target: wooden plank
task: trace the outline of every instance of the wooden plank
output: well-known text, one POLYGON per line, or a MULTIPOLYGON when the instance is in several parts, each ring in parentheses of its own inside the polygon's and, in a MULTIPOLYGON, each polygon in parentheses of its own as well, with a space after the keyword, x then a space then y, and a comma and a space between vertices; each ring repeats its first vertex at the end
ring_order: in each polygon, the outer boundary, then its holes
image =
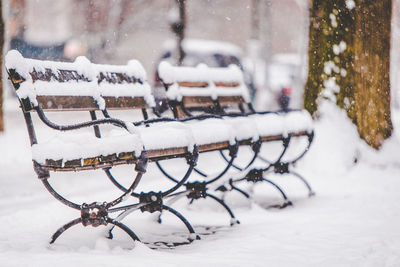
POLYGON ((244 104, 245 102, 242 96, 240 95, 234 95, 230 96, 219 96, 218 98, 221 106, 228 106, 235 105, 244 104))
POLYGON ((184 106, 189 108, 194 107, 205 107, 214 106, 214 103, 211 97, 212 96, 183 96, 183 99, 182 99, 184 106))
POLYGON ((201 152, 206 152, 219 150, 228 148, 229 146, 229 142, 227 141, 223 141, 225 142, 220 142, 216 143, 208 144, 199 145, 198 147, 198 151, 201 152))
POLYGON ((184 87, 203 88, 208 87, 209 84, 206 82, 194 82, 184 81, 180 81, 182 82, 178 82, 178 84, 180 87, 184 87))
MULTIPOLYGON (((96 102, 92 97, 88 96, 38 96, 37 98, 42 107, 46 111, 84 111, 99 110, 96 102)), ((137 109, 148 108, 147 104, 143 97, 104 97, 106 108, 112 110, 116 110, 137 109)))
MULTIPOLYGON (((180 87, 197 88, 204 88, 209 86, 209 83, 200 81, 198 82, 185 81, 181 81, 177 83, 180 87)), ((214 82, 215 86, 218 87, 238 87, 240 84, 237 82, 231 81, 233 82, 214 82)), ((166 84, 167 87, 169 87, 173 84, 166 84)))
MULTIPOLYGON (((62 172, 76 171, 91 170, 115 166, 123 164, 134 164, 137 160, 132 151, 126 153, 119 153, 118 156, 115 154, 107 156, 101 156, 89 158, 81 159, 76 159, 67 161, 63 164, 62 160, 55 161, 50 159, 46 160, 46 165, 39 165, 44 169, 49 171, 62 172)), ((153 161, 165 159, 180 157, 187 155, 188 151, 186 147, 179 148, 174 148, 155 150, 148 150, 147 155, 150 161, 153 161)))
POLYGON ((238 142, 239 146, 250 145, 253 143, 252 139, 248 139, 246 140, 242 140, 238 142))
POLYGON ((172 156, 183 155, 188 153, 188 151, 186 147, 181 147, 179 148, 160 149, 158 150, 147 150, 147 155, 149 159, 155 158, 159 158, 172 156))
POLYGON ((310 134, 306 131, 299 131, 301 132, 292 133, 288 134, 292 137, 298 137, 303 136, 307 136, 310 134))
POLYGON ((122 72, 114 72, 104 71, 100 71, 100 72, 97 77, 99 85, 101 83, 119 84, 124 83, 134 84, 137 83, 143 84, 143 81, 142 81, 134 76, 131 76, 126 73, 122 72))
POLYGON ((137 161, 135 160, 117 160, 119 161, 109 162, 102 162, 96 165, 79 166, 78 164, 72 165, 74 164, 70 164, 67 166, 62 167, 62 166, 42 165, 41 166, 44 170, 56 172, 65 172, 78 171, 93 170, 111 167, 126 164, 133 164, 137 161))
POLYGON ((176 118, 181 119, 187 118, 188 117, 180 105, 179 105, 175 107, 176 111, 176 118))
MULTIPOLYGON (((185 107, 190 108, 207 107, 214 106, 214 102, 211 96, 183 96, 183 102, 185 107)), ((218 100, 221 106, 226 106, 237 105, 245 103, 245 102, 242 96, 220 96, 219 95, 218 100)))
POLYGON ((283 135, 275 135, 273 136, 261 136, 261 141, 263 142, 278 141, 283 139, 283 135))
POLYGON ((239 83, 237 82, 215 82, 215 86, 218 87, 238 87, 239 85, 239 83))
POLYGON ((124 164, 134 164, 137 160, 133 152, 127 152, 125 153, 119 153, 118 156, 114 154, 106 156, 100 156, 89 158, 69 160, 64 162, 61 160, 54 161, 56 160, 47 159, 44 165, 39 164, 43 169, 51 171, 61 171, 65 172, 72 171, 78 171, 96 169, 114 166, 124 164))
POLYGON ((83 75, 79 74, 77 70, 67 70, 57 69, 56 73, 54 73, 52 69, 46 68, 43 70, 38 71, 35 69, 31 72, 30 73, 32 80, 33 83, 38 80, 43 81, 49 82, 52 81, 64 82, 71 81, 71 80, 78 81, 89 82, 89 79, 83 75))
POLYGON ((129 97, 125 96, 123 97, 103 97, 105 101, 107 110, 108 109, 113 110, 136 109, 149 108, 143 97, 129 97))
POLYGON ((96 101, 92 97, 88 96, 37 96, 37 101, 42 105, 43 110, 50 111, 86 111, 97 110, 98 108, 96 101))
MULTIPOLYGON (((277 141, 284 139, 283 135, 275 135, 273 136, 262 136, 261 139, 262 142, 277 141)), ((308 132, 306 131, 301 131, 297 132, 292 132, 288 134, 288 136, 293 137, 308 136, 308 132)))

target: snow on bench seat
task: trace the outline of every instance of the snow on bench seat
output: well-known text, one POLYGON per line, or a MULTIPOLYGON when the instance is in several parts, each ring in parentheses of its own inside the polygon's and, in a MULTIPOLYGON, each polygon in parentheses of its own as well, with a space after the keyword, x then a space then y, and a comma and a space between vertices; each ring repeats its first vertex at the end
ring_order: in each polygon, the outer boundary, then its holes
POLYGON ((203 120, 191 120, 184 123, 190 128, 192 133, 194 137, 194 141, 198 146, 198 150, 201 152, 226 148, 231 145, 235 144, 236 137, 233 130, 231 126, 223 120, 211 118, 203 120))
POLYGON ((185 153, 192 150, 195 144, 198 146, 198 151, 202 152, 219 149, 227 148, 235 143, 236 137, 231 126, 222 119, 207 119, 205 120, 193 120, 185 122, 173 122, 150 124, 149 127, 136 127, 139 131, 149 157, 156 156, 160 154, 166 155, 174 151, 177 153, 185 153))
POLYGON ((139 156, 143 148, 143 144, 139 135, 133 134, 126 132, 117 131, 109 136, 100 138, 95 137, 92 133, 81 133, 75 132, 59 133, 51 139, 32 146, 32 159, 44 167, 53 167, 59 169, 69 170, 68 167, 75 168, 81 167, 94 168, 98 165, 107 165, 108 161, 122 162, 126 163, 126 160, 134 160, 139 156), (113 156, 109 158, 106 157, 113 156))
POLYGON ((163 156, 184 154, 184 153, 192 151, 194 146, 194 140, 191 132, 189 128, 182 123, 178 122, 167 122, 165 123, 158 123, 150 124, 149 127, 142 126, 137 128, 143 141, 144 146, 150 159, 163 156))
POLYGON ((260 137, 277 136, 282 135, 280 136, 286 137, 294 135, 299 134, 303 135, 312 133, 313 128, 312 119, 310 115, 306 110, 300 110, 296 111, 277 113, 256 114, 248 116, 256 123, 257 130, 260 137))
POLYGON ((254 120, 248 117, 236 116, 238 117, 224 117, 224 122, 230 124, 234 135, 237 141, 241 142, 242 141, 257 141, 259 138, 259 134, 257 128, 257 126, 254 120))

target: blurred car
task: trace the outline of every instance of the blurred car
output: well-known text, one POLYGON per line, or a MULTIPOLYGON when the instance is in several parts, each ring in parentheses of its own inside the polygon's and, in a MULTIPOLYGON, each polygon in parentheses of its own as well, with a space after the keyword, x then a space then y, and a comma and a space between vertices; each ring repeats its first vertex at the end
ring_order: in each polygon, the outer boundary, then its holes
MULTIPOLYGON (((250 73, 245 71, 241 61, 242 56, 242 52, 241 48, 231 43, 211 40, 191 39, 185 39, 182 44, 185 55, 182 65, 192 67, 202 63, 210 67, 227 67, 232 64, 237 65, 244 73, 245 81, 250 91, 250 95, 254 97, 254 86, 253 79, 250 73)), ((154 82, 155 94, 157 98, 164 98, 164 89, 159 79, 157 71, 158 64, 162 61, 167 61, 173 65, 177 65, 177 57, 176 40, 168 40, 163 45, 163 53, 157 63, 154 78, 154 82)))
POLYGON ((21 38, 14 37, 10 40, 10 44, 9 48, 10 50, 14 49, 19 51, 24 57, 44 60, 65 61, 72 61, 78 56, 85 55, 87 51, 86 44, 82 41, 76 39, 72 39, 62 42, 55 44, 35 44, 27 41, 21 38))

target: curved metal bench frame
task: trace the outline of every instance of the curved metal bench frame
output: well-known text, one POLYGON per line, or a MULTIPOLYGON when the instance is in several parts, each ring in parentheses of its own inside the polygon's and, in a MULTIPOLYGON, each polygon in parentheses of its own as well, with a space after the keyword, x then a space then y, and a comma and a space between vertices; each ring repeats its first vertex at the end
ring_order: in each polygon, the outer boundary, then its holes
MULTIPOLYGON (((310 147, 315 133, 314 132, 294 133, 289 133, 288 137, 283 136, 274 141, 282 140, 282 150, 277 160, 271 162, 265 159, 261 154, 261 148, 264 142, 260 136, 258 142, 251 142, 247 144, 251 146, 253 155, 250 161, 243 168, 234 163, 229 165, 240 172, 244 173, 244 177, 236 179, 231 178, 228 183, 225 183, 216 189, 223 192, 232 191, 236 191, 250 199, 250 194, 241 189, 235 184, 242 181, 247 181, 257 183, 262 181, 266 182, 276 188, 283 198, 283 203, 278 207, 283 208, 292 204, 281 187, 269 179, 264 176, 270 172, 281 174, 291 174, 302 182, 308 188, 308 196, 312 196, 315 194, 310 185, 305 178, 290 168, 292 166, 306 154, 310 147), (308 139, 308 143, 304 151, 294 159, 289 161, 282 160, 286 153, 290 144, 291 138, 297 136, 306 136, 308 139), (257 159, 263 161, 267 166, 260 169, 251 167, 257 159)), ((226 112, 225 107, 220 101, 218 97, 207 102, 209 104, 204 106, 198 105, 191 110, 201 111, 203 116, 211 115, 221 117, 245 117, 258 114, 278 113, 269 111, 259 112, 255 111, 251 103, 247 103, 243 99, 239 99, 236 104, 240 112, 236 113, 226 112), (208 105, 212 102, 212 105, 208 105)), ((184 117, 191 118, 195 118, 199 116, 194 115, 184 103, 184 98, 180 101, 174 100, 167 100, 170 108, 176 119, 184 117)), ((221 149, 220 154, 227 164, 231 163, 221 149)), ((170 84, 165 83, 161 80, 167 92, 170 84)), ((202 172, 194 170, 204 177, 209 177, 202 172)), ((295 110, 281 111, 284 112, 290 112, 295 110)), ((239 145, 245 145, 244 142, 239 145)), ((186 82, 186 85, 191 84, 186 82)))
MULTIPOLYGON (((168 206, 163 204, 163 199, 178 189, 181 185, 185 183, 196 165, 198 155, 197 146, 191 152, 188 151, 184 154, 174 155, 172 157, 185 157, 188 165, 188 168, 183 178, 178 183, 167 190, 162 192, 147 192, 135 193, 134 191, 146 170, 148 161, 156 161, 170 158, 171 156, 164 156, 154 157, 148 156, 145 147, 139 157, 125 160, 109 160, 105 163, 99 162, 83 166, 82 163, 72 166, 64 166, 62 163, 58 166, 42 165, 33 160, 33 166, 35 171, 47 190, 58 200, 65 205, 72 208, 80 211, 80 217, 69 222, 58 229, 52 236, 50 243, 54 243, 63 232, 78 224, 94 227, 112 225, 109 237, 112 237, 111 231, 114 227, 118 227, 130 236, 133 240, 140 241, 139 237, 128 227, 119 221, 133 211, 139 209, 143 212, 151 212, 165 210, 173 214, 184 223, 190 234, 188 238, 190 242, 195 239, 199 239, 190 223, 177 211, 168 206), (103 168, 106 175, 123 193, 117 198, 109 202, 98 202, 77 204, 65 198, 54 189, 49 182, 50 175, 50 171, 79 171, 103 168), (111 173, 110 169, 114 166, 121 164, 135 164, 136 176, 129 187, 125 188, 119 184, 111 173), (138 203, 132 205, 120 206, 123 200, 129 197, 134 197, 138 199, 138 203), (109 215, 118 212, 123 212, 118 216, 112 219, 109 215)), ((73 109, 84 110, 88 110, 92 119, 86 122, 68 125, 60 125, 50 120, 46 115, 42 107, 40 102, 35 106, 27 99, 19 99, 29 135, 31 146, 38 143, 31 115, 31 111, 35 111, 42 122, 50 128, 59 131, 70 131, 83 128, 93 127, 95 136, 101 139, 100 125, 108 124, 123 128, 128 131, 128 127, 126 122, 111 117, 106 109, 96 109, 103 113, 104 119, 97 119, 95 112, 96 108, 90 107, 80 107, 74 104, 73 109)), ((81 79, 87 82, 86 78, 78 75, 72 71, 62 71, 60 78, 49 69, 45 69, 46 72, 39 73, 34 70, 35 74, 29 75, 41 75, 41 77, 34 77, 36 80, 43 79, 48 82, 54 78, 56 82, 61 82, 66 72, 71 79, 81 79)), ((21 83, 25 81, 25 78, 20 76, 14 69, 7 69, 10 79, 15 89, 18 90, 21 83)), ((135 125, 147 124, 165 121, 176 121, 168 118, 148 119, 146 108, 142 108, 142 112, 145 120, 133 123, 135 125)))

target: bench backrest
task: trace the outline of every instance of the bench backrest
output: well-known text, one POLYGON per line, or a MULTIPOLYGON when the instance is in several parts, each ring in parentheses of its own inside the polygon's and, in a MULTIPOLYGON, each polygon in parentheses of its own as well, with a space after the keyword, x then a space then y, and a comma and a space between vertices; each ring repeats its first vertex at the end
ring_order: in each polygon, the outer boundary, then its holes
POLYGON ((146 80, 146 76, 142 66, 137 61, 133 61, 124 66, 97 65, 91 63, 86 57, 79 57, 73 62, 59 62, 47 61, 24 58, 18 51, 12 50, 7 53, 6 58, 6 67, 19 98, 25 111, 30 111, 39 105, 46 111, 102 110, 107 109, 134 109, 154 106, 150 88, 146 80))
POLYGON ((169 100, 175 100, 182 103, 186 108, 192 108, 210 106, 214 106, 216 102, 222 107, 244 104, 250 102, 249 92, 244 80, 243 72, 235 64, 225 68, 212 68, 200 63, 197 67, 179 67, 173 66, 164 61, 159 64, 158 71, 159 77, 163 83, 167 90, 167 96, 169 100))
POLYGON ((104 100, 106 109, 142 109, 156 106, 155 105, 154 98, 151 92, 151 89, 147 81, 146 72, 138 60, 130 60, 127 65, 108 65, 92 64, 97 74, 97 82, 100 95, 104 100))

